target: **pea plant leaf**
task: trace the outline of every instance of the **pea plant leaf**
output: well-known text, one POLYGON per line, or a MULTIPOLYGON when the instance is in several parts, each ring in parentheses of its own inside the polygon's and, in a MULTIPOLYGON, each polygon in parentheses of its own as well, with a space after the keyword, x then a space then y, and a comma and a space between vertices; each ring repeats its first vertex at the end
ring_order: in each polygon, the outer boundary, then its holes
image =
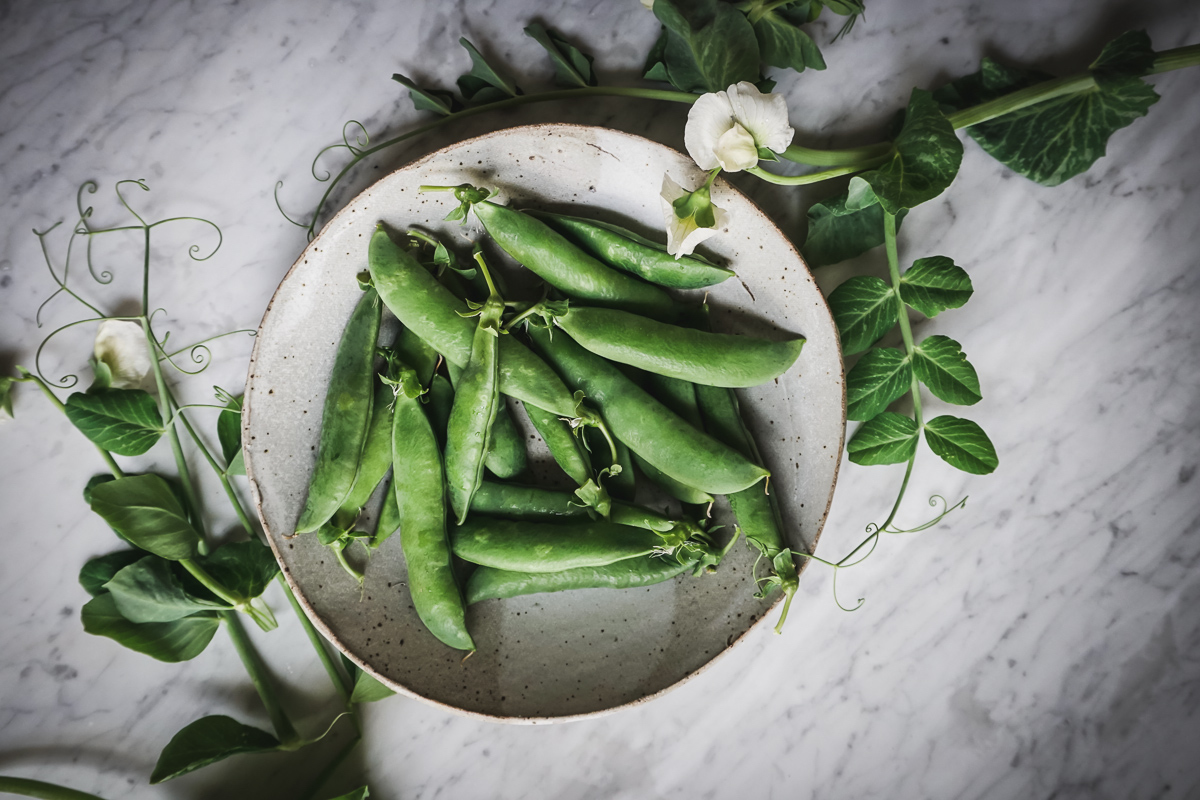
POLYGON ((242 397, 230 397, 226 405, 226 409, 219 414, 217 420, 217 432, 224 459, 227 465, 226 474, 231 475, 245 475, 245 469, 241 443, 242 397))
POLYGON ((432 111, 440 115, 445 116, 461 109, 462 105, 457 99, 452 92, 420 87, 411 79, 399 73, 393 73, 392 79, 409 89, 409 94, 414 106, 418 110, 432 111))
POLYGON ((933 318, 942 311, 962 307, 973 294, 973 286, 967 273, 946 256, 933 256, 916 260, 910 269, 902 275, 899 287, 900 295, 904 302, 928 318, 933 318))
POLYGON ((105 584, 112 580, 120 570, 146 557, 146 553, 140 550, 130 549, 115 552, 93 558, 86 562, 79 572, 79 584, 93 597, 106 593, 105 584))
POLYGON ((894 401, 910 390, 912 383, 912 364, 902 352, 893 348, 874 348, 867 351, 848 373, 846 378, 847 418, 853 420, 869 420, 881 413, 894 401))
POLYGON ((645 77, 659 80, 664 76, 679 90, 689 92, 724 91, 729 85, 742 81, 759 82, 760 53, 754 30, 745 16, 732 5, 718 0, 696 0, 684 3, 677 0, 656 0, 653 10, 666 29, 652 50, 645 77))
POLYGON ((103 593, 90 600, 80 611, 84 629, 87 633, 109 638, 130 649, 150 656, 161 661, 174 663, 193 659, 205 649, 219 626, 219 618, 210 611, 170 622, 154 623, 133 623, 122 616, 111 594, 103 593))
POLYGON ((2 377, 0 380, 0 420, 13 417, 13 389, 15 385, 15 380, 11 377, 2 377))
POLYGON ((935 335, 927 338, 915 346, 912 367, 918 379, 928 387, 933 394, 944 401, 960 405, 972 405, 982 399, 977 373, 962 351, 958 342, 945 336, 935 335))
POLYGON ((280 748, 280 742, 271 734, 223 715, 213 715, 198 719, 177 732, 161 753, 150 777, 150 784, 157 784, 183 775, 235 755, 275 751, 280 748))
POLYGON ((847 446, 848 456, 851 462, 861 465, 884 465, 905 462, 913 456, 918 442, 919 432, 914 420, 906 416, 892 412, 883 412, 862 425, 851 439, 847 446))
POLYGON ((156 402, 152 396, 140 389, 108 389, 92 393, 73 393, 65 404, 67 417, 86 437, 101 448, 123 456, 140 455, 149 450, 164 433, 163 421, 156 402))
MULTIPOLYGON (((1111 43, 1092 66, 1097 83, 1095 89, 1057 97, 970 127, 967 131, 983 150, 1013 171, 1045 186, 1057 185, 1089 169, 1094 162, 1105 155, 1108 138, 1144 115, 1160 96, 1136 74, 1145 63, 1145 52, 1136 53, 1137 44, 1124 35, 1111 43)), ((956 110, 972 106, 1054 77, 1038 71, 1010 68, 985 57, 978 72, 955 80, 937 91, 936 97, 943 106, 956 110)), ((1148 51, 1148 39, 1143 43, 1148 51)))
POLYGON ((536 41, 546 50, 555 68, 555 81, 558 85, 572 88, 577 87, 596 86, 596 79, 592 66, 594 57, 583 52, 560 36, 556 32, 537 23, 532 23, 524 29, 525 33, 536 41))
POLYGON ((808 9, 779 8, 765 13, 752 24, 763 63, 780 68, 790 68, 797 72, 802 72, 807 68, 823 70, 827 67, 818 47, 809 35, 799 27, 808 21, 808 9))
POLYGON ((169 622, 206 611, 229 609, 228 604, 191 593, 175 573, 173 563, 150 554, 121 569, 103 586, 111 595, 120 614, 130 622, 139 623, 169 622))
POLYGON ((234 595, 248 600, 260 596, 279 572, 279 566, 270 548, 255 538, 246 541, 224 544, 209 554, 196 559, 200 565, 216 580, 234 595))
POLYGON ((1136 79, 1148 74, 1154 64, 1156 56, 1148 36, 1144 30, 1131 30, 1120 35, 1103 47, 1100 54, 1089 67, 1100 88, 1108 88, 1118 86, 1129 79, 1136 79))
POLYGON ((863 15, 865 11, 863 0, 813 0, 812 4, 813 8, 809 19, 815 19, 823 7, 827 7, 832 12, 847 18, 835 36, 834 41, 850 32, 858 18, 863 15))
POLYGON ((968 473, 981 475, 993 472, 998 466, 998 459, 994 446, 981 427, 972 421, 947 415, 943 415, 928 421, 925 427, 926 440, 932 451, 952 466, 968 473))
POLYGON ((188 520, 183 507, 166 480, 157 475, 148 474, 121 478, 95 486, 91 493, 91 508, 104 519, 118 534, 138 547, 166 559, 175 560, 194 557, 197 553, 200 536, 188 520))
POLYGON ((844 355, 851 355, 865 350, 886 333, 898 322, 898 310, 892 289, 880 278, 869 276, 855 276, 842 283, 827 297, 830 309, 841 336, 844 355))
POLYGON ((929 91, 913 89, 900 132, 895 138, 892 157, 880 166, 859 176, 872 189, 884 211, 894 215, 903 209, 911 208, 937 196, 951 184, 961 164, 963 147, 952 126, 929 91))
MULTIPOLYGON (((835 264, 862 254, 884 243, 883 209, 877 202, 861 208, 851 207, 848 203, 848 194, 844 193, 840 196, 812 205, 807 213, 808 223, 807 237, 802 249, 806 261, 811 268, 835 264)), ((903 210, 897 217, 897 229, 907 212, 903 210)))
POLYGON ((396 692, 365 672, 359 671, 356 676, 351 699, 351 703, 365 703, 378 701, 394 695, 396 692))
POLYGON ((473 104, 478 105, 516 96, 522 92, 511 80, 494 69, 471 42, 464 37, 458 41, 467 51, 473 64, 470 71, 458 78, 457 83, 464 99, 473 104))

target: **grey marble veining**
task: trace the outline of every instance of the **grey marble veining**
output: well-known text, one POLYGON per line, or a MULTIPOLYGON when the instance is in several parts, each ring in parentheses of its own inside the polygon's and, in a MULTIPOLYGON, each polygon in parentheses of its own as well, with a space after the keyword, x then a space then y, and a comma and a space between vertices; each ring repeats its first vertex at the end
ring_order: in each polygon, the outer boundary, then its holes
MULTIPOLYGON (((367 709, 367 743, 343 775, 365 774, 378 798, 491 797, 1187 798, 1200 795, 1200 493, 1200 362, 1200 255, 1200 72, 1152 78, 1163 98, 1144 119, 1111 139, 1108 158, 1063 186, 1047 190, 1011 175, 968 141, 961 175, 945 194, 910 216, 901 233, 902 259, 945 253, 969 270, 977 292, 968 306, 917 326, 959 340, 982 375, 984 402, 962 413, 986 427, 1002 455, 996 475, 974 479, 921 455, 900 524, 923 522, 930 494, 971 500, 937 529, 885 540, 871 560, 838 578, 844 602, 867 596, 863 609, 846 615, 833 604, 828 571, 808 569, 797 601, 806 607, 806 629, 756 635, 698 679, 643 707, 571 725, 515 729, 452 716, 413 701, 393 700, 367 709)), ((613 82, 632 79, 658 29, 639 3, 262 3, 228 4, 26 2, 0 6, 0 367, 31 363, 40 335, 33 314, 52 286, 30 230, 70 217, 78 184, 92 177, 103 186, 90 200, 104 223, 120 219, 109 192, 115 179, 145 176, 154 191, 135 200, 149 215, 196 214, 219 222, 226 242, 212 261, 189 263, 185 245, 212 241, 198 228, 166 233, 157 246, 154 294, 180 344, 233 328, 252 328, 304 238, 275 211, 273 184, 290 213, 305 215, 321 189, 307 174, 309 159, 353 117, 378 138, 420 119, 389 75, 395 70, 443 86, 468 66, 456 39, 464 33, 531 87, 547 83, 550 68, 521 28, 535 17, 586 44, 613 82)), ((319 763, 280 756, 234 760, 157 789, 144 784, 160 747, 178 727, 209 712, 267 724, 227 639, 185 665, 163 665, 81 632, 76 571, 85 558, 114 548, 114 539, 78 498, 83 482, 102 467, 94 452, 41 397, 21 387, 15 421, 0 426, 0 497, 6 552, 0 563, 0 772, 57 781, 110 798, 295 797, 319 763)), ((1159 49, 1200 41, 1200 11, 1193 3, 997 3, 876 3, 848 38, 824 47, 829 70, 783 80, 799 142, 846 146, 872 141, 910 91, 974 69, 981 54, 1064 72, 1088 63, 1102 42, 1129 27, 1145 27, 1159 49)), ((472 120, 422 138, 353 177, 342 200, 391 167, 458 137, 544 119, 601 124, 682 146, 682 109, 600 99, 583 104, 549 104, 472 120)), ((271 593, 281 630, 257 636, 304 730, 315 731, 333 710, 324 676, 281 596, 271 593)), ((900 470, 844 465, 820 553, 839 558, 888 510, 900 470)), ((251 341, 237 337, 216 345, 211 370, 180 385, 190 401, 207 402, 210 385, 240 386, 251 341)), ((833 189, 789 190, 736 181, 794 236, 803 224, 798 209, 833 189)), ((100 297, 111 309, 138 294, 136 248, 117 241, 98 255, 118 278, 100 297)), ((91 332, 84 328, 52 345, 42 362, 48 374, 85 373, 91 332)), ((849 275, 883 269, 876 252, 817 275, 827 290, 849 275)), ((77 318, 62 297, 44 311, 49 326, 77 318)), ((163 447, 137 463, 174 469, 163 447)), ((204 500, 219 516, 223 501, 214 482, 204 500)))

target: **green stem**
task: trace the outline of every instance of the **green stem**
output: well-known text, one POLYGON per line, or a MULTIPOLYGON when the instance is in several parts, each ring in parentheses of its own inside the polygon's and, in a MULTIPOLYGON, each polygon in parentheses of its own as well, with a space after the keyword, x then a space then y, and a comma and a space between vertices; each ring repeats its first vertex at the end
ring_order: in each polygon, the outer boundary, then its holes
MULTIPOLYGON (((349 710, 351 706, 351 698, 353 687, 349 679, 338 666, 328 650, 323 639, 312 623, 294 595, 281 571, 276 578, 282 587, 287 598, 339 696, 349 710)), ((359 724, 355 713, 354 720, 356 725, 359 724)))
MULTIPOLYGON (((35 382, 49 400, 66 416, 66 408, 64 404, 43 380, 24 368, 17 367, 23 377, 18 380, 35 382)), ((94 445, 115 477, 120 478, 125 477, 125 474, 116 463, 111 453, 98 445, 94 445)))
POLYGON ((278 738, 285 747, 297 744, 300 738, 280 702, 267 669, 252 644, 237 614, 233 612, 222 612, 221 616, 227 624, 229 635, 263 703, 278 738))
POLYGON ((324 786, 361 742, 361 735, 355 735, 338 753, 315 778, 311 783, 307 792, 299 800, 313 800, 324 786))
MULTIPOLYGON (((900 294, 900 278, 896 236, 896 216, 884 212, 885 244, 892 291, 896 302, 900 328, 907 358, 911 362, 915 357, 915 346, 906 306, 900 294)), ((921 399, 919 390, 920 384, 914 372, 911 382, 911 387, 914 410, 914 416, 919 432, 923 427, 921 399)))
POLYGON ((891 156, 886 155, 831 169, 795 176, 782 176, 771 173, 758 166, 752 167, 745 171, 773 184, 788 186, 808 185, 874 168, 885 162, 891 156))
POLYGON ((182 559, 178 562, 206 588, 220 599, 238 611, 245 613, 253 619, 257 625, 265 631, 273 630, 278 627, 278 623, 270 609, 263 603, 256 603, 254 599, 248 600, 232 593, 201 566, 191 559, 182 559))
POLYGON ((1193 44, 1156 53, 1156 58, 1148 74, 1158 74, 1169 71, 1200 65, 1200 44, 1193 44))
POLYGON ((860 147, 834 150, 824 150, 808 148, 793 144, 778 155, 787 160, 812 166, 822 166, 831 167, 849 165, 884 157, 891 153, 892 142, 880 142, 860 147))
MULTIPOLYGON (((203 457, 217 476, 228 499, 237 516, 247 532, 251 536, 255 535, 255 527, 230 481, 226 469, 221 467, 216 460, 211 451, 202 440, 185 415, 181 413, 178 417, 183 424, 190 437, 203 457)), ((172 403, 174 399, 172 395, 172 403)))
POLYGON ((96 795, 41 781, 4 776, 0 776, 0 794, 11 794, 48 800, 105 800, 96 795))

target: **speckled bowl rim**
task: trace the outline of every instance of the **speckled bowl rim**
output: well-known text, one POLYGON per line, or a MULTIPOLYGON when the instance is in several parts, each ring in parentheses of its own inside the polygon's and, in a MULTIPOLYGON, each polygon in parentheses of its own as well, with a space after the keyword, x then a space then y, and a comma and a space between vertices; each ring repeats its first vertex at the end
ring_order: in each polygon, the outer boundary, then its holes
MULTIPOLYGON (((531 716, 502 716, 467 710, 420 694, 378 673, 365 662, 351 654, 331 628, 324 622, 290 574, 264 516, 261 496, 250 458, 245 458, 246 473, 256 511, 269 545, 294 596, 312 623, 329 642, 361 669, 397 693, 463 716, 494 722, 529 725, 558 723, 597 718, 648 703, 689 682, 709 669, 766 622, 783 598, 780 594, 765 612, 741 634, 705 663, 676 682, 637 699, 607 708, 579 714, 541 717, 531 716)), ((350 200, 329 220, 299 255, 282 279, 267 306, 256 333, 260 334, 271 313, 281 287, 321 240, 321 235, 343 216, 361 195, 371 192, 375 185, 404 170, 416 169, 450 149, 493 137, 521 131, 550 133, 563 130, 578 131, 600 130, 633 140, 651 148, 674 149, 641 136, 598 126, 563 123, 539 123, 504 128, 449 144, 421 158, 403 165, 381 177, 350 200)), ((837 482, 845 440, 846 404, 844 360, 839 337, 835 336, 841 392, 841 433, 828 497, 811 544, 814 553, 829 514, 837 482)), ((782 240, 811 279, 812 273, 803 257, 792 242, 763 210, 748 197, 719 177, 724 189, 741 197, 782 240)), ((250 387, 262 337, 257 334, 247 373, 246 386, 250 387)), ((249 428, 252 412, 251 395, 247 392, 242 421, 243 443, 249 428)), ((820 310, 832 328, 834 324, 827 302, 821 295, 820 310)), ((797 571, 802 575, 811 560, 805 558, 797 571)))

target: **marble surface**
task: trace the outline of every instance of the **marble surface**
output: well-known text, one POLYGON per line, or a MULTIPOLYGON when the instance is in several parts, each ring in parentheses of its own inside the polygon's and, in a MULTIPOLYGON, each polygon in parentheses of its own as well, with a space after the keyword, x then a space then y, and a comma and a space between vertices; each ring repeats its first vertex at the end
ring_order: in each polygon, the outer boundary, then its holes
MULTIPOLYGON (((1199 320, 1200 72, 1152 78, 1163 99, 1144 120, 1114 136, 1107 157, 1085 175, 1049 190, 1012 176, 968 142, 961 175, 948 192, 909 217, 901 234, 902 258, 946 253, 971 272, 977 294, 968 306, 917 327, 959 339, 982 375, 985 400, 965 413, 989 430, 1002 458, 993 477, 968 477, 921 455, 900 524, 924 520, 928 495, 971 496, 967 507, 930 532, 886 539, 873 559, 838 579, 843 599, 868 598, 856 614, 837 610, 828 571, 809 569, 801 587, 806 622, 779 637, 762 630, 696 680, 650 704, 598 720, 538 728, 496 726, 397 698, 366 710, 366 744, 337 779, 346 789, 364 775, 378 798, 942 797, 1179 798, 1200 796, 1200 665, 1199 320)), ((0 7, 0 367, 31 363, 40 336, 34 312, 52 287, 31 229, 71 216, 76 186, 92 177, 104 185, 94 200, 100 222, 119 219, 109 191, 115 179, 145 177, 154 191, 136 200, 149 215, 195 214, 219 221, 226 241, 213 260, 190 264, 182 248, 205 234, 181 230, 158 241, 153 292, 180 344, 233 328, 252 328, 305 237, 277 214, 271 189, 282 178, 284 207, 304 215, 321 189, 308 176, 308 160, 353 117, 375 134, 405 129, 420 118, 389 76, 395 70, 444 86, 468 66, 456 39, 463 34, 516 69, 520 83, 544 85, 550 70, 520 28, 536 18, 587 44, 612 82, 631 81, 658 28, 638 3, 297 3, 201 4, 16 0, 0 7)), ((83 633, 77 614, 86 597, 74 577, 85 558, 114 548, 113 537, 78 497, 84 481, 102 467, 94 452, 43 399, 22 386, 15 421, 0 426, 0 494, 6 555, 0 562, 0 772, 57 781, 110 798, 295 797, 330 753, 236 759, 156 789, 144 784, 160 747, 176 729, 203 713, 227 713, 264 726, 266 719, 226 638, 186 665, 164 665, 83 633)), ((974 69, 983 54, 1063 72, 1080 67, 1116 32, 1144 26, 1159 49, 1200 41, 1200 7, 1184 2, 1074 4, 1059 0, 992 5, 926 0, 876 5, 846 39, 824 47, 830 70, 783 80, 799 141, 816 146, 872 142, 910 91, 974 69)), ((377 173, 461 137, 512 124, 551 120, 603 124, 681 147, 683 109, 599 99, 475 118, 384 156, 350 182, 355 192, 377 173)), ((277 633, 256 635, 304 731, 316 731, 334 711, 324 676, 279 594, 269 595, 283 621, 277 633)), ((896 469, 844 466, 820 552, 838 558, 886 511, 901 476, 896 469)), ((180 385, 185 398, 207 402, 211 385, 240 386, 251 340, 236 337, 214 347, 214 366, 180 385)), ((737 180, 792 235, 800 235, 801 209, 832 189, 782 190, 737 180)), ((136 248, 118 243, 103 255, 119 277, 100 296, 107 309, 127 309, 138 293, 136 248)), ((85 371, 90 330, 61 337, 42 359, 49 375, 85 371)), ((818 275, 827 291, 848 275, 882 269, 878 252, 818 275)), ((205 496, 220 531, 233 528, 214 483, 205 496)), ((76 318, 62 297, 43 312, 49 325, 76 318)), ((165 446, 137 462, 172 469, 165 446)), ((49 239, 56 260, 66 240, 49 239)))

